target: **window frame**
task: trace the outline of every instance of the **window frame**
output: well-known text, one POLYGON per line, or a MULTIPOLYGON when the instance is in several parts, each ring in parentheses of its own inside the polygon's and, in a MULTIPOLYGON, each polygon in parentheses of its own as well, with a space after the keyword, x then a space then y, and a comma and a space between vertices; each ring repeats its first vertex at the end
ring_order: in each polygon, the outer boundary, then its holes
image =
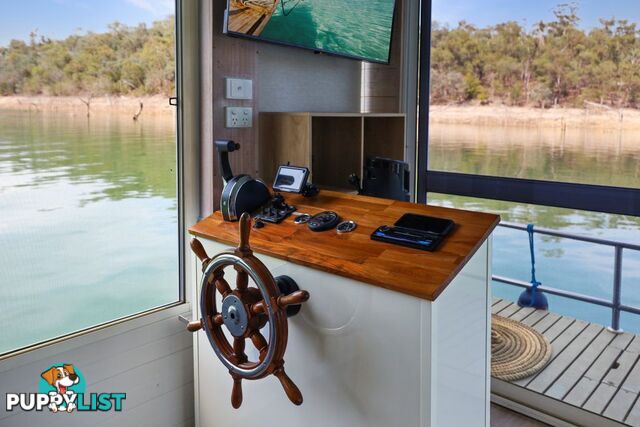
POLYGON ((600 185, 583 184, 560 181, 548 181, 431 170, 428 166, 429 154, 429 129, 431 46, 432 0, 420 0, 420 27, 418 103, 419 107, 418 114, 417 169, 417 199, 419 203, 427 203, 427 194, 431 192, 556 207, 633 216, 640 216, 640 189, 600 185))
POLYGON ((197 95, 199 91, 199 3, 194 0, 175 0, 175 44, 176 72, 175 95, 178 101, 176 105, 176 190, 178 217, 177 231, 178 235, 178 282, 178 295, 176 300, 170 303, 109 321, 0 354, 0 372, 4 371, 5 367, 25 363, 65 351, 71 347, 87 346, 109 337, 152 324, 166 318, 176 317, 191 311, 190 294, 189 290, 194 279, 187 254, 187 224, 193 223, 197 220, 199 209, 199 192, 197 184, 199 179, 199 99, 197 95))

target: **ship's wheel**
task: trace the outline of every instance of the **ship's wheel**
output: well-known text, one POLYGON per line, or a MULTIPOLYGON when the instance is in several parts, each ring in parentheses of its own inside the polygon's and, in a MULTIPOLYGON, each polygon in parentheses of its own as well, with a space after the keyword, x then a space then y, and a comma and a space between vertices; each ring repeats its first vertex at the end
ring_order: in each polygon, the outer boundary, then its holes
POLYGON ((231 398, 232 406, 237 409, 242 403, 241 379, 256 380, 272 374, 279 379, 289 399, 298 406, 303 402, 302 393, 284 371, 284 357, 288 335, 288 324, 287 315, 294 315, 299 309, 301 304, 309 299, 309 292, 299 289, 293 280, 286 276, 273 277, 265 265, 254 256, 249 244, 251 221, 249 214, 245 213, 240 220, 240 241, 238 247, 209 258, 202 244, 195 237, 191 242, 191 248, 202 262, 203 276, 201 281, 200 308, 202 319, 188 323, 187 329, 193 333, 203 328, 216 355, 229 371, 234 381, 231 398), (259 353, 258 361, 250 361, 245 352, 245 345, 248 338, 259 353), (234 268, 236 272, 235 290, 225 279, 225 268, 234 268), (222 297, 221 308, 217 307, 216 292, 222 297), (268 324, 268 340, 260 331, 268 324), (222 327, 226 329, 232 338, 231 344, 222 327), (257 287, 250 286, 250 279, 257 287))

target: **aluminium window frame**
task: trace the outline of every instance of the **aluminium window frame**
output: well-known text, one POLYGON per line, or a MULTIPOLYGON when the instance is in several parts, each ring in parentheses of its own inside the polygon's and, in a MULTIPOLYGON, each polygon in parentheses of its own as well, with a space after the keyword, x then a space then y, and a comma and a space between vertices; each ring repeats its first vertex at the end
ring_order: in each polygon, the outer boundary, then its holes
POLYGON ((599 185, 526 179, 430 170, 428 166, 430 89, 432 0, 421 0, 419 48, 418 124, 417 159, 417 203, 427 203, 427 194, 431 192, 538 205, 633 216, 640 216, 640 189, 599 185))
POLYGON ((18 366, 58 354, 72 348, 91 345, 106 338, 139 328, 149 326, 161 320, 174 317, 191 311, 190 288, 195 280, 192 269, 186 263, 191 261, 186 251, 188 238, 187 225, 196 222, 199 210, 199 144, 200 130, 198 125, 200 116, 199 97, 199 63, 200 57, 199 40, 199 0, 175 0, 176 96, 177 100, 176 125, 176 191, 178 215, 178 223, 176 231, 178 235, 178 281, 175 285, 179 287, 176 300, 170 303, 109 321, 0 354, 0 373, 18 366))

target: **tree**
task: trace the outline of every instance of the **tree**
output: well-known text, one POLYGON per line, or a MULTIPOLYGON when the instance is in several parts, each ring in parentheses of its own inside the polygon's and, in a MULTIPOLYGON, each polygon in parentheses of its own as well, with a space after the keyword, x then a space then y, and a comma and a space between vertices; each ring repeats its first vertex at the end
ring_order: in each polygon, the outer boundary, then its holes
POLYGON ((559 4, 554 11, 554 19, 549 22, 538 22, 528 31, 516 22, 507 22, 485 28, 478 28, 463 21, 452 29, 434 22, 432 26, 431 72, 432 82, 432 103, 459 102, 459 77, 464 76, 465 99, 504 103, 510 105, 531 105, 545 108, 549 106, 582 106, 586 102, 594 102, 619 107, 640 108, 640 32, 637 24, 627 20, 601 19, 599 27, 588 32, 579 28, 580 20, 576 3, 559 4))
POLYGON ((78 96, 87 101, 93 97, 103 95, 119 95, 172 94, 175 86, 174 17, 156 22, 150 28, 143 24, 131 27, 116 22, 110 25, 107 33, 88 33, 71 36, 59 41, 53 41, 32 32, 28 43, 14 40, 6 47, 0 47, 0 95, 34 94, 78 96))

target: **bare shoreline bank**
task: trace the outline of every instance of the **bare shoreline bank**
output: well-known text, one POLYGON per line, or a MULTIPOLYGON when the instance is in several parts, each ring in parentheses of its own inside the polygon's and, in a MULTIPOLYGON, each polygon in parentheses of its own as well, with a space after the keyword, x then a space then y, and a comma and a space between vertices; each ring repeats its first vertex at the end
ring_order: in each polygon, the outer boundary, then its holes
MULTIPOLYGON (((617 130, 640 130, 640 110, 632 109, 609 109, 605 107, 543 109, 523 107, 460 105, 444 106, 436 105, 430 107, 430 123, 481 126, 554 128, 583 128, 617 130)), ((104 113, 128 115, 132 117, 140 111, 140 102, 143 106, 141 116, 171 115, 175 114, 175 107, 169 105, 168 97, 160 95, 140 97, 96 97, 89 100, 84 97, 14 96, 0 96, 0 110, 16 110, 40 112, 60 112, 86 115, 87 111, 86 101, 89 101, 91 113, 104 113)))
POLYGON ((168 97, 159 95, 140 97, 98 97, 90 98, 78 96, 74 97, 25 96, 0 96, 0 110, 15 110, 39 112, 60 112, 76 114, 86 114, 88 109, 92 113, 99 113, 124 114, 133 116, 140 112, 141 104, 142 108, 141 116, 150 115, 163 115, 175 113, 175 107, 169 105, 168 97))
POLYGON ((564 108, 544 109, 521 107, 493 106, 459 106, 430 106, 430 123, 435 124, 451 124, 485 126, 501 126, 551 128, 584 128, 622 130, 640 130, 640 110, 632 109, 610 109, 598 107, 580 109, 576 108, 564 108))

